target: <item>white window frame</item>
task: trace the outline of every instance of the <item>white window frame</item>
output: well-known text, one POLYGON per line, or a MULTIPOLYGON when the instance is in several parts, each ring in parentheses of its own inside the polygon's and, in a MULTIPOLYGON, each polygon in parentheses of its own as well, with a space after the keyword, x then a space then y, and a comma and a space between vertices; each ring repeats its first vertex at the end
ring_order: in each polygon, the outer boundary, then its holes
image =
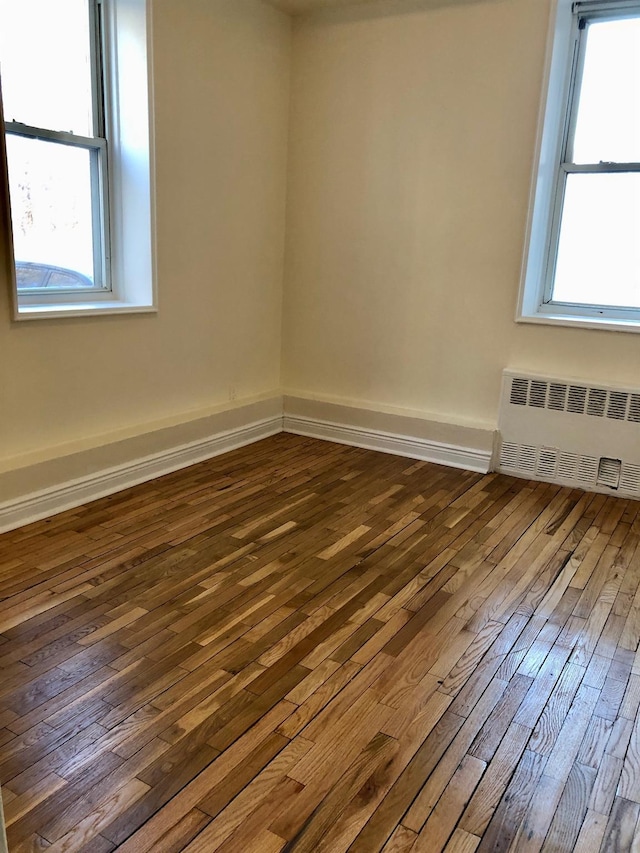
MULTIPOLYGON (((104 155, 97 155, 103 162, 98 179, 101 183, 99 204, 105 212, 100 288, 78 292, 69 291, 29 293, 17 289, 12 235, 10 233, 10 253, 14 320, 25 320, 126 313, 148 313, 157 311, 157 294, 155 280, 155 213, 152 91, 151 0, 98 0, 102 10, 103 49, 101 54, 104 85, 104 125, 105 139, 73 140, 74 144, 109 150, 108 171, 104 155)), ((5 144, 0 147, 0 171, 5 194, 9 198, 5 144)), ((6 129, 13 132, 21 127, 8 123, 6 129)), ((51 134, 62 141, 64 134, 51 134)), ((0 126, 3 144, 5 128, 0 126)))
POLYGON ((608 164, 579 167, 564 162, 574 131, 571 120, 579 93, 585 40, 580 38, 579 17, 609 19, 640 14, 640 0, 588 0, 576 3, 572 0, 556 0, 551 16, 545 79, 545 97, 541 109, 518 305, 516 320, 520 322, 640 332, 640 309, 552 302, 551 297, 566 175, 572 171, 608 172, 619 171, 640 171, 640 164, 608 164))

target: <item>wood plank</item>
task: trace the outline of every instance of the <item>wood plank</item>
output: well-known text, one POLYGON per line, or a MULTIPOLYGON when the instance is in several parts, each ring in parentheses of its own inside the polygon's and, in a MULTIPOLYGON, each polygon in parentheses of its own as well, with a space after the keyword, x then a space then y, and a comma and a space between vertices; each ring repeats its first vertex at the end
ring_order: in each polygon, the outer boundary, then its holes
POLYGON ((543 853, 549 853, 563 850, 570 851, 574 849, 581 828, 596 774, 594 769, 583 765, 574 764, 570 772, 563 790, 552 822, 545 839, 542 849, 543 853))
POLYGON ((434 849, 443 849, 452 834, 459 819, 485 770, 486 763, 467 754, 460 764, 436 806, 421 831, 413 848, 415 853, 426 853, 434 849))

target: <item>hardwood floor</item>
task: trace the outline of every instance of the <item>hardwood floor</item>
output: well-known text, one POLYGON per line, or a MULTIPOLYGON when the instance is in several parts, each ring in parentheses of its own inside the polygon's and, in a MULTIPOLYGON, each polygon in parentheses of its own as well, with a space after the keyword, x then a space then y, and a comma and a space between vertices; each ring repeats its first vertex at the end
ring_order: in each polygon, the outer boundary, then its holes
POLYGON ((512 851, 640 851, 640 518, 640 503, 491 475, 485 476, 288 435, 279 436, 0 537, 0 774, 11 853, 28 851, 294 853, 462 853, 512 851))

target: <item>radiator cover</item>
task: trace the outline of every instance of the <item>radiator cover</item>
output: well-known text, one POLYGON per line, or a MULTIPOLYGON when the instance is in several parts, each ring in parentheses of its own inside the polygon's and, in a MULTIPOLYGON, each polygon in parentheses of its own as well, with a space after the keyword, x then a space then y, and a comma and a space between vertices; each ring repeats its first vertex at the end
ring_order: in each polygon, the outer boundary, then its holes
POLYGON ((504 473, 640 499, 640 389, 625 388, 611 384, 593 383, 504 370, 499 422, 500 442, 497 467, 504 473))

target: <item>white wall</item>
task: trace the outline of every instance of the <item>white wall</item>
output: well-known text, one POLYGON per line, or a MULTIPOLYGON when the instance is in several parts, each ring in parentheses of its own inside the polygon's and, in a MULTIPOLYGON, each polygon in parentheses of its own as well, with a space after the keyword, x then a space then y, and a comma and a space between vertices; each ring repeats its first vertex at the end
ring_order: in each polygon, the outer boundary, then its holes
POLYGON ((544 64, 550 4, 547 0, 489 0, 435 4, 424 2, 381 3, 328 12, 295 22, 285 305, 284 380, 286 392, 378 408, 399 407, 444 420, 482 426, 496 423, 501 369, 510 366, 555 374, 639 384, 640 335, 518 325, 514 322, 544 64))
POLYGON ((5 261, 0 269, 0 471, 63 454, 162 424, 204 416, 235 396, 240 399, 277 391, 280 384, 281 315, 291 32, 290 18, 257 0, 153 0, 155 72, 154 76, 156 127, 159 314, 11 323, 5 261))

